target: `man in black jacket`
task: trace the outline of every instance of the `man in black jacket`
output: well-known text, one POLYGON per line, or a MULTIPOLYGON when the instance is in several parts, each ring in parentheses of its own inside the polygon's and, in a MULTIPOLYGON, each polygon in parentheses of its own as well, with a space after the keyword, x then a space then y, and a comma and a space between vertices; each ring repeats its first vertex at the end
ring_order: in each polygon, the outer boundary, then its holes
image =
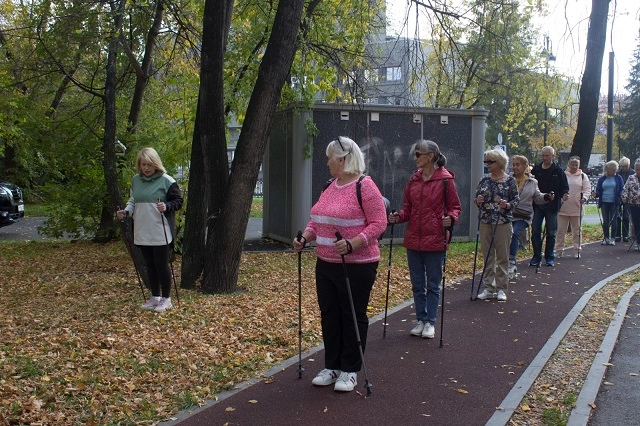
POLYGON ((544 204, 534 204, 534 213, 532 223, 532 234, 531 239, 534 253, 529 266, 537 266, 541 264, 542 258, 542 223, 545 222, 546 241, 544 253, 546 266, 554 266, 557 223, 557 214, 562 202, 568 200, 569 186, 565 173, 553 160, 555 156, 555 151, 551 146, 546 146, 541 149, 542 162, 534 167, 531 174, 537 179, 539 190, 546 195, 544 204))

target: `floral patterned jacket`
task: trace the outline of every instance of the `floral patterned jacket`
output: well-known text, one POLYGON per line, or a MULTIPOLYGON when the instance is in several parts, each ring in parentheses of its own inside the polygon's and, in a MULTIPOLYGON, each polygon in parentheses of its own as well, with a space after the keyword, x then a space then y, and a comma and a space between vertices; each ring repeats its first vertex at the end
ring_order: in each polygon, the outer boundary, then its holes
POLYGON ((479 195, 483 195, 485 200, 480 207, 479 218, 482 223, 495 224, 497 219, 501 223, 509 223, 513 221, 512 211, 519 202, 519 195, 516 181, 514 177, 510 176, 504 181, 492 179, 490 176, 485 176, 479 183, 476 190, 475 197, 476 199, 479 195), (507 200, 511 207, 509 210, 501 209, 499 203, 501 199, 507 200))
POLYGON ((625 204, 640 205, 640 179, 637 174, 634 174, 629 176, 623 188, 622 195, 625 199, 625 204))

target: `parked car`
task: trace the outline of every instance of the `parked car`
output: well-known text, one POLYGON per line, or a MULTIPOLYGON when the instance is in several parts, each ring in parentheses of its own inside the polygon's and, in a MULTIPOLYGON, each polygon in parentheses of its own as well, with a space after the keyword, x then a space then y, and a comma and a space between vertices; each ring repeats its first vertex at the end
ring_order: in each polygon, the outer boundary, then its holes
POLYGON ((24 203, 22 191, 19 186, 6 182, 0 182, 0 228, 14 223, 24 217, 24 203))

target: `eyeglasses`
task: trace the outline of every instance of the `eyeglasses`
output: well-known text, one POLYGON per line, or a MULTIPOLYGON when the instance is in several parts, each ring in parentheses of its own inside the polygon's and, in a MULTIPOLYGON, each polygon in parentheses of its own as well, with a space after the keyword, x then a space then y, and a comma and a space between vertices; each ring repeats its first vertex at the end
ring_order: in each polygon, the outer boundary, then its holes
POLYGON ((431 153, 420 152, 416 151, 415 152, 414 154, 416 158, 420 158, 423 155, 427 155, 431 153))
POLYGON ((484 163, 485 164, 486 164, 490 165, 495 163, 498 161, 492 160, 485 160, 484 163))

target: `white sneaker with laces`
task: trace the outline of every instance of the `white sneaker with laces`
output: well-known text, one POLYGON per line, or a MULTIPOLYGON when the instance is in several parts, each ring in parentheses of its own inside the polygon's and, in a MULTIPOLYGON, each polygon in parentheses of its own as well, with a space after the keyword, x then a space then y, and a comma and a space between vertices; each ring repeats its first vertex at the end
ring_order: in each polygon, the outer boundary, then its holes
POLYGON ((422 337, 424 338, 431 339, 435 337, 435 329, 433 324, 426 322, 424 328, 422 332, 422 337))
POLYGON ((171 300, 171 298, 162 298, 161 300, 155 308, 154 310, 157 312, 163 312, 173 307, 171 300))
POLYGON ((161 297, 151 296, 142 306, 141 304, 141 309, 146 310, 154 310, 158 305, 160 303, 161 297))
POLYGON ((334 389, 335 391, 348 392, 353 390, 357 384, 357 373, 353 372, 345 372, 343 371, 335 383, 334 389))
POLYGON ((500 301, 506 301, 507 299, 507 297, 504 291, 503 290, 499 290, 497 294, 497 300, 500 301))
POLYGON ((341 374, 341 370, 334 370, 324 368, 326 369, 321 370, 312 381, 312 384, 318 386, 326 386, 335 383, 339 375, 341 374))
POLYGON ((410 334, 416 336, 421 336, 425 327, 425 323, 422 321, 418 321, 416 326, 411 330, 410 334))
POLYGON ((487 289, 485 288, 479 295, 478 293, 477 299, 483 300, 493 298, 495 297, 493 293, 487 289))

